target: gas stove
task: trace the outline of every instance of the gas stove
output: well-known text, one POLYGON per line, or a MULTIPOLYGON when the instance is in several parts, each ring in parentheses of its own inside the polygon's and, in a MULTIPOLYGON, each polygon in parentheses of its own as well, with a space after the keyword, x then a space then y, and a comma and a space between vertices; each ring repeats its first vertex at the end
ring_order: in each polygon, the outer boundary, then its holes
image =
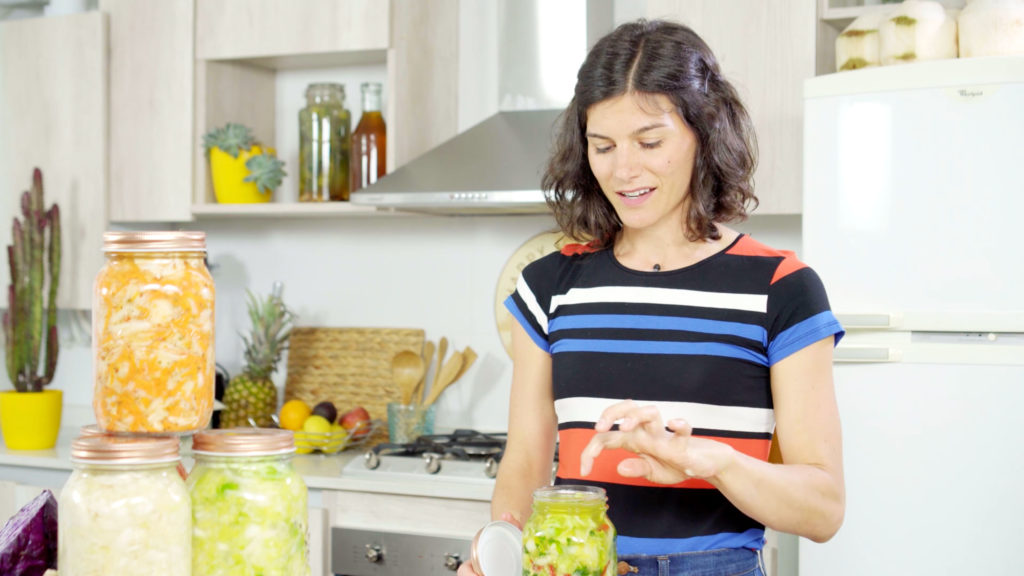
POLYGON ((361 459, 354 459, 344 466, 343 476, 384 480, 411 480, 433 482, 453 481, 486 484, 492 484, 505 448, 506 433, 486 433, 464 429, 458 429, 450 433, 419 436, 413 443, 399 444, 379 444, 366 451, 361 459))

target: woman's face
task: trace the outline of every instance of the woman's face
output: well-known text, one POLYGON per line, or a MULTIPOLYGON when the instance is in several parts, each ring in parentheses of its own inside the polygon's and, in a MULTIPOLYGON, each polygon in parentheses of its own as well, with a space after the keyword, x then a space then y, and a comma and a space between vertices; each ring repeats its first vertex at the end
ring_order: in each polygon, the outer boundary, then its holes
POLYGON ((679 227, 684 220, 684 211, 694 165, 697 143, 696 136, 676 111, 670 100, 662 94, 627 94, 596 103, 588 109, 586 131, 589 164, 603 192, 615 209, 625 228, 647 228, 659 225, 679 227))

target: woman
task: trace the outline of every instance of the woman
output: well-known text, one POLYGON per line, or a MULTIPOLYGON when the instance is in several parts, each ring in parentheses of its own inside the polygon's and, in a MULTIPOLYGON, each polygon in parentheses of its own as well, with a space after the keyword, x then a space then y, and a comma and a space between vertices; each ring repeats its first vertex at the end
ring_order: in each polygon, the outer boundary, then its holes
POLYGON ((598 485, 607 491, 610 518, 618 531, 619 574, 762 574, 760 558, 765 526, 819 541, 831 539, 843 521, 844 503, 840 430, 831 372, 832 348, 842 335, 818 276, 790 253, 774 250, 722 224, 746 217, 746 205, 756 201, 751 187, 756 149, 749 118, 733 87, 722 77, 712 52, 692 30, 674 23, 642 21, 621 26, 594 46, 578 73, 574 99, 566 110, 543 182, 559 224, 568 237, 592 239, 528 265, 507 305, 518 320, 513 332, 513 372, 509 435, 492 502, 492 516, 522 524, 530 513, 532 491, 549 483, 555 435, 559 437, 558 483, 598 485), (772 432, 776 432, 784 464, 768 462, 772 432))

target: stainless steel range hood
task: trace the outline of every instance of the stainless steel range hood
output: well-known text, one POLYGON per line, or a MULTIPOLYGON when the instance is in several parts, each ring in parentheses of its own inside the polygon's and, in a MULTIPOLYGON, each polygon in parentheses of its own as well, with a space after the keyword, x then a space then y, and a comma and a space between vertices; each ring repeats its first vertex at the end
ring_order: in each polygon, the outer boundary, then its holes
POLYGON ((539 183, 552 139, 553 126, 558 115, 571 100, 576 71, 583 60, 589 47, 612 27, 612 0, 500 0, 498 7, 498 74, 499 112, 411 161, 370 186, 351 195, 352 204, 407 211, 446 214, 524 214, 549 212, 539 183))

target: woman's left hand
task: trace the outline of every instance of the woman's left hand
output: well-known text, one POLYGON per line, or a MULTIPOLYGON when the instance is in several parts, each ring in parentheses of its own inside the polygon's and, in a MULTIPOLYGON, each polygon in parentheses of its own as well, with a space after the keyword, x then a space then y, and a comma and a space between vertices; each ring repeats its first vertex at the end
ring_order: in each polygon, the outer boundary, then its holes
POLYGON ((640 405, 630 400, 614 404, 605 410, 595 425, 596 433, 581 454, 580 473, 586 477, 592 469, 593 462, 604 449, 620 448, 634 452, 639 457, 623 459, 617 467, 618 473, 626 477, 642 477, 654 483, 670 485, 692 478, 709 479, 717 475, 731 460, 734 452, 732 446, 711 440, 692 436, 692 429, 689 423, 681 418, 663 422, 659 409, 653 405, 640 405), (610 430, 617 421, 618 431, 610 430))

